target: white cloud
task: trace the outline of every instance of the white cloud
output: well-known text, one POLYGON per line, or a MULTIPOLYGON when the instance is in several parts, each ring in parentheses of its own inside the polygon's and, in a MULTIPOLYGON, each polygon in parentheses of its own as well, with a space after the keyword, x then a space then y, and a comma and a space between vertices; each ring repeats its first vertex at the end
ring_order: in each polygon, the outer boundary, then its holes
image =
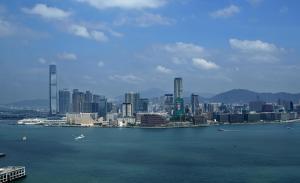
POLYGON ((127 74, 129 75, 113 75, 108 78, 112 80, 120 81, 132 84, 137 84, 143 81, 142 79, 132 74, 127 74))
POLYGON ((65 53, 58 54, 58 58, 62 60, 77 60, 77 58, 76 54, 72 53, 63 52, 65 53))
POLYGON ((200 46, 190 43, 176 42, 178 43, 172 44, 168 44, 163 46, 163 50, 167 51, 167 52, 175 54, 182 57, 193 57, 201 55, 204 53, 204 48, 200 46))
POLYGON ((229 42, 231 48, 238 52, 236 52, 231 56, 231 60, 236 61, 246 61, 255 62, 262 63, 260 62, 267 63, 272 63, 280 61, 280 57, 284 52, 285 54, 285 49, 279 47, 274 44, 266 42, 264 42, 260 40, 248 40, 230 39, 229 42))
POLYGON ((193 61, 193 65, 198 68, 206 70, 217 69, 219 68, 219 66, 213 62, 205 60, 206 59, 200 58, 194 58, 193 61))
POLYGON ((108 38, 103 32, 95 30, 88 30, 88 28, 82 25, 72 24, 69 31, 73 34, 77 36, 83 37, 86 38, 95 40, 100 42, 104 42, 108 40, 108 38))
POLYGON ((99 67, 103 67, 104 66, 104 62, 100 61, 97 63, 98 68, 99 67))
POLYGON ((68 18, 71 14, 70 12, 54 7, 47 6, 46 4, 37 4, 32 8, 22 8, 22 10, 24 13, 38 15, 44 17, 42 18, 53 19, 63 19, 68 18))
POLYGON ((47 63, 46 59, 42 58, 39 58, 38 61, 39 63, 43 64, 47 63))
POLYGON ((101 10, 101 9, 112 8, 131 9, 136 9, 153 8, 157 8, 162 6, 167 2, 164 0, 76 0, 79 2, 83 2, 89 4, 89 5, 101 10))
POLYGON ((164 74, 168 74, 172 73, 172 70, 160 65, 159 64, 156 68, 156 72, 157 71, 164 74))
POLYGON ((275 52, 281 50, 275 46, 277 45, 275 45, 270 43, 264 42, 260 40, 252 40, 254 41, 248 40, 241 40, 232 38, 232 39, 229 40, 229 43, 232 48, 235 49, 245 52, 275 52))
POLYGON ((1 16, 0 18, 0 37, 3 36, 7 36, 13 34, 15 31, 14 27, 11 25, 11 23, 5 20, 1 19, 1 16))
POLYGON ((218 10, 215 11, 210 14, 213 18, 227 18, 232 16, 240 12, 240 8, 239 7, 234 5, 231 5, 222 9, 218 10))
POLYGON ((169 25, 174 24, 175 20, 163 16, 159 14, 145 13, 141 15, 136 17, 123 17, 115 21, 114 24, 118 26, 129 24, 130 25, 136 25, 140 27, 148 27, 156 25, 169 25))

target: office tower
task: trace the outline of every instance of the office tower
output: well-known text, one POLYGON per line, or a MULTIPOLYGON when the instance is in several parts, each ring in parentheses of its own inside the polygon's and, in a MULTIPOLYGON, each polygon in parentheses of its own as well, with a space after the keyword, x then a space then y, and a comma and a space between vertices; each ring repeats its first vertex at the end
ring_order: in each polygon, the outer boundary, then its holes
POLYGON ((76 113, 79 113, 84 111, 83 108, 84 105, 85 95, 84 93, 79 91, 78 89, 74 89, 72 95, 72 111, 76 113))
POLYGON ((139 110, 137 111, 142 112, 148 112, 149 99, 145 98, 143 98, 139 99, 139 103, 138 101, 139 106, 139 110))
POLYGON ((84 95, 83 111, 83 112, 87 113, 91 113, 92 111, 92 109, 93 95, 90 91, 86 91, 86 93, 84 95))
POLYGON ((182 78, 175 78, 174 81, 174 101, 178 98, 182 98, 183 96, 183 87, 182 78))
POLYGON ((199 109, 199 96, 195 94, 191 94, 191 104, 192 114, 195 115, 197 110, 199 109))
POLYGON ((65 114, 69 112, 70 108, 70 91, 66 90, 68 89, 62 89, 64 90, 59 90, 59 113, 61 114, 65 114))
POLYGON ((132 104, 130 103, 123 103, 122 106, 122 117, 132 117, 133 116, 132 109, 132 104))
POLYGON ((56 65, 49 65, 49 105, 50 115, 56 115, 58 111, 57 108, 58 108, 57 99, 57 74, 56 65))
POLYGON ((140 97, 139 93, 125 93, 125 103, 131 103, 132 105, 132 113, 134 114, 138 111, 139 105, 139 101, 140 97))
POLYGON ((113 108, 113 103, 111 102, 107 102, 107 112, 112 112, 113 108))
POLYGON ((93 95, 90 91, 86 91, 85 95, 85 99, 84 99, 86 103, 92 103, 93 99, 93 95))
POLYGON ((173 105, 174 103, 173 104, 174 99, 173 98, 173 94, 165 94, 164 97, 164 111, 165 111, 169 114, 173 113, 172 112, 173 105))
POLYGON ((175 78, 174 81, 174 111, 173 115, 175 119, 180 120, 180 121, 183 120, 184 114, 184 106, 183 93, 183 89, 182 78, 175 78))
POLYGON ((100 98, 99 107, 99 113, 98 113, 100 117, 106 118, 107 110, 107 99, 106 98, 102 98, 101 100, 100 98))

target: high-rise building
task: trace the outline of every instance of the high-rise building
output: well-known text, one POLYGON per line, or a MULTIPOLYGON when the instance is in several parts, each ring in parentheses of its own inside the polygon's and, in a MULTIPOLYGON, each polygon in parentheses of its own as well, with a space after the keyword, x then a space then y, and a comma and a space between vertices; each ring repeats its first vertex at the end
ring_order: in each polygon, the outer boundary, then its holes
POLYGON ((106 119, 107 109, 107 99, 105 98, 101 99, 100 98, 99 107, 99 113, 98 113, 100 117, 102 117, 106 119))
POLYGON ((165 94, 164 97, 164 111, 168 113, 169 114, 173 113, 172 112, 172 110, 174 103, 173 94, 165 94))
POLYGON ((135 114, 139 109, 139 101, 140 97, 139 93, 125 93, 125 103, 131 103, 132 105, 132 113, 135 114))
POLYGON ((72 111, 76 113, 79 113, 84 111, 84 103, 85 95, 84 93, 79 91, 78 89, 74 89, 72 95, 72 111))
POLYGON ((177 98, 182 98, 183 96, 183 87, 182 78, 175 78, 174 81, 174 100, 175 102, 177 98))
POLYGON ((132 104, 130 103, 123 103, 122 106, 122 116, 125 117, 132 117, 133 116, 132 109, 132 104))
POLYGON ((69 112, 70 110, 70 91, 66 89, 62 89, 64 90, 59 90, 59 113, 61 114, 65 114, 69 112))
POLYGON ((145 98, 143 98, 139 99, 139 103, 138 101, 139 106, 139 110, 137 111, 142 112, 148 112, 149 99, 145 98))
POLYGON ((50 115, 56 115, 58 111, 58 107, 57 100, 58 100, 57 95, 57 74, 56 65, 49 65, 49 105, 50 115))
POLYGON ((175 78, 174 81, 174 108, 173 117, 177 120, 183 120, 184 114, 184 108, 183 91, 183 87, 182 78, 175 78))
POLYGON ((92 111, 92 109, 93 95, 90 91, 86 91, 86 93, 84 95, 83 111, 83 112, 87 113, 91 113, 92 111))
POLYGON ((199 106, 199 96, 195 94, 191 94, 191 104, 192 114, 195 115, 197 110, 198 110, 199 106))

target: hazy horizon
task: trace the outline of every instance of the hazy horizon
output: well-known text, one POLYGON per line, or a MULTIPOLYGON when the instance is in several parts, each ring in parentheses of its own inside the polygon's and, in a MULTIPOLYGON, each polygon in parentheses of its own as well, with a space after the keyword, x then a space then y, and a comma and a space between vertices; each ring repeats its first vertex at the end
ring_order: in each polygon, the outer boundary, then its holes
POLYGON ((129 91, 141 91, 153 88, 158 88, 165 91, 173 91, 173 77, 183 77, 184 91, 216 94, 233 89, 246 89, 257 92, 279 92, 300 93, 299 76, 298 72, 300 67, 299 59, 300 39, 299 13, 298 9, 300 2, 295 0, 285 1, 248 0, 240 1, 235 0, 209 1, 187 0, 147 0, 143 1, 131 0, 124 1, 82 0, 67 0, 59 3, 54 0, 45 1, 31 0, 25 1, 17 0, 0 2, 0 73, 1 82, 0 104, 29 99, 48 99, 48 64, 57 64, 58 84, 59 89, 67 88, 71 90, 77 88, 83 91, 89 90, 95 93, 113 97, 121 95, 129 91))

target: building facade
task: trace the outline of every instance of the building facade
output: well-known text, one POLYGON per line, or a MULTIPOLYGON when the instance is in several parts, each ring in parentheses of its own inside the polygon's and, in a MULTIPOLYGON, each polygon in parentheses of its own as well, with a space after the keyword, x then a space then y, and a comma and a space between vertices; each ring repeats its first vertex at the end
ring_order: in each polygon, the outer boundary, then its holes
POLYGON ((50 109, 49 114, 52 115, 56 115, 58 112, 58 104, 57 99, 58 101, 57 92, 57 72, 56 65, 50 65, 49 68, 49 111, 50 109))

